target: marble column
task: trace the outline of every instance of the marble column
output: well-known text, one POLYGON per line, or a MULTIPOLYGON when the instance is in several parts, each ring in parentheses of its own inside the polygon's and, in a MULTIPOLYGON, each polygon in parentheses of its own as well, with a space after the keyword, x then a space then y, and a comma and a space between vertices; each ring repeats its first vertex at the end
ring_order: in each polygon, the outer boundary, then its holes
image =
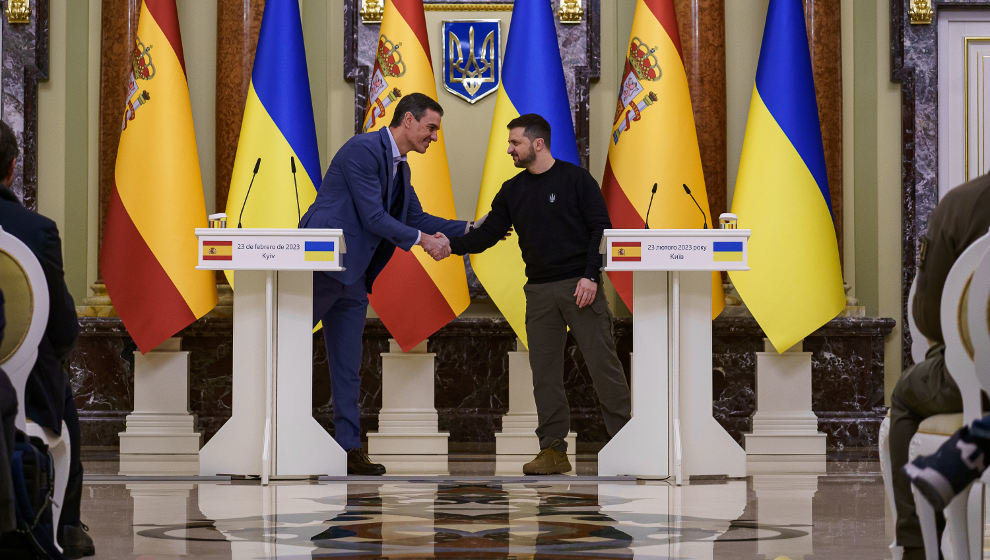
POLYGON ((675 0, 674 4, 678 22, 678 29, 697 131, 710 213, 713 220, 727 208, 727 170, 725 44, 725 15, 724 0, 675 0))
POLYGON ((227 195, 239 137, 244 108, 253 66, 253 59, 264 8, 264 0, 217 0, 216 102, 215 118, 216 170, 216 186, 215 207, 219 213, 226 207, 227 195))

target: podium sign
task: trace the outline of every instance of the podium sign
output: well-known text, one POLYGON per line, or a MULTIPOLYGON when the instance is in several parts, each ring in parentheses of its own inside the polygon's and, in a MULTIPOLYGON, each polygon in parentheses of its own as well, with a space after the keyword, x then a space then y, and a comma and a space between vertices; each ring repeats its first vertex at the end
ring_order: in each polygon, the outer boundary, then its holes
POLYGON ((229 270, 340 270, 340 255, 345 251, 341 230, 323 229, 264 229, 202 228, 195 231, 199 240, 199 258, 198 269, 229 270))
POLYGON ((745 476, 745 452, 712 417, 712 384, 711 271, 748 270, 747 257, 749 230, 605 230, 600 248, 603 255, 604 271, 633 271, 633 351, 631 357, 632 418, 599 453, 599 475, 634 475, 645 478, 666 478, 672 475, 679 484, 684 477, 699 475, 745 476))
POLYGON ((306 477, 323 474, 346 475, 346 454, 312 415, 312 298, 314 270, 341 270, 341 255, 345 250, 343 232, 338 229, 234 229, 200 228, 195 231, 199 241, 199 270, 234 270, 233 379, 231 417, 200 451, 200 472, 205 475, 227 474, 252 477, 259 476, 265 485, 272 478, 306 477))
POLYGON ((749 230, 617 230, 607 230, 607 245, 603 245, 605 270, 644 270, 711 271, 748 270, 747 262, 749 230), (662 236, 650 232, 663 232, 662 236))

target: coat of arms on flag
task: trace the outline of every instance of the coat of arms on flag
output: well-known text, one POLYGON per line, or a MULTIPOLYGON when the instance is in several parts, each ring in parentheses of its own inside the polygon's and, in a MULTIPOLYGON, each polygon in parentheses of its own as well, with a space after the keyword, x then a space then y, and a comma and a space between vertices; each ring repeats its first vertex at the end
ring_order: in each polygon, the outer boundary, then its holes
POLYGON ((649 91, 642 95, 646 91, 642 82, 655 82, 661 78, 662 72, 657 56, 655 55, 656 49, 647 45, 638 37, 633 37, 631 40, 617 108, 613 128, 613 143, 617 144, 622 133, 630 128, 634 122, 640 120, 642 112, 659 100, 655 91, 649 91))
POLYGON ((443 22, 444 68, 443 72, 445 89, 472 104, 498 89, 500 81, 500 44, 501 40, 499 20, 458 20, 443 22))

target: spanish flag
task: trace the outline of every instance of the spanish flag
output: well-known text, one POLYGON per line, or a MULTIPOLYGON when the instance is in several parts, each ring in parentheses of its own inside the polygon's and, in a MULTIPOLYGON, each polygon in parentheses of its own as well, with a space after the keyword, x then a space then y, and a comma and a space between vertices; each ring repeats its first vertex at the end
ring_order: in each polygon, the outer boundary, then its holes
MULTIPOLYGON (((652 228, 672 229, 712 227, 690 95, 672 0, 638 0, 636 7, 609 145, 602 189, 614 228, 643 229, 647 221, 652 228), (654 184, 658 186, 649 217, 651 191, 654 184), (702 209, 701 214, 684 186, 688 187, 702 209)), ((609 272, 609 278, 624 303, 632 310, 632 272, 609 272)), ((725 307, 720 273, 715 271, 712 275, 712 319, 725 307)))
POLYGON ((732 206, 740 228, 752 229, 748 250, 750 271, 730 272, 730 278, 744 301, 776 349, 783 352, 841 312, 846 304, 832 213, 821 132, 803 9, 802 0, 770 0, 732 206))
MULTIPOLYGON (((515 0, 503 62, 502 85, 497 94, 481 187, 476 212, 476 219, 490 212, 492 202, 504 182, 520 172, 506 152, 508 145, 508 122, 522 114, 535 113, 547 120, 551 127, 551 152, 554 158, 580 165, 572 119, 555 27, 551 3, 544 0, 515 0)), ((519 339, 528 345, 525 326, 525 299, 523 288, 527 280, 517 237, 512 236, 481 253, 470 255, 472 266, 478 278, 519 339)))
MULTIPOLYGON (((383 323, 404 351, 408 351, 462 313, 470 302, 463 259, 451 258, 436 262, 418 245, 410 253, 397 248, 389 263, 377 278, 370 302, 383 323)), ((404 94, 417 92, 437 98, 422 0, 386 0, 375 59, 369 103, 364 122, 366 131, 379 130, 390 122, 399 98, 404 94)), ((438 133, 438 140, 424 154, 409 152, 408 157, 412 181, 424 212, 453 220, 456 215, 442 128, 438 133)))
MULTIPOLYGON (((229 224, 253 228, 294 228, 315 199, 317 187, 320 183, 321 171, 299 9, 297 0, 268 0, 265 4, 228 195, 226 209, 229 224), (251 183, 259 159, 258 172, 251 183)), ((232 275, 228 270, 227 277, 232 284, 232 275)))
POLYGON ((121 131, 100 259, 102 274, 115 309, 141 352, 147 352, 212 309, 218 300, 213 272, 196 270, 198 246, 194 228, 206 227, 206 211, 189 97, 179 25, 174 0, 145 0, 141 6, 134 49, 131 53, 131 70, 127 82, 127 101, 121 113, 121 131))

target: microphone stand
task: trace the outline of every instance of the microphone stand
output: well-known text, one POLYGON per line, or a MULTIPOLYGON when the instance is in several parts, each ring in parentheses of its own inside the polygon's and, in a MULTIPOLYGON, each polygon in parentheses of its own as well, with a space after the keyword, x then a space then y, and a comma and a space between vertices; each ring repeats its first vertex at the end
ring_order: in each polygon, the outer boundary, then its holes
POLYGON ((703 217, 704 225, 704 229, 708 229, 707 221, 707 217, 705 213, 701 208, 697 201, 686 184, 682 184, 685 191, 689 196, 695 204, 701 213, 703 217))
POLYGON ((652 205, 652 201, 656 193, 658 184, 655 182, 652 188, 651 195, 649 202, 647 211, 645 217, 645 224, 644 229, 650 229, 648 222, 649 213, 652 205))
POLYGON ((241 218, 242 218, 244 210, 246 206, 246 202, 250 193, 254 181, 260 167, 261 158, 259 157, 256 162, 254 168, 252 177, 246 194, 244 198, 238 220, 238 228, 242 228, 241 218))
POLYGON ((297 226, 299 221, 301 221, 301 213, 299 201, 298 189, 296 177, 296 168, 293 156, 290 156, 290 162, 294 185, 297 208, 297 226))

